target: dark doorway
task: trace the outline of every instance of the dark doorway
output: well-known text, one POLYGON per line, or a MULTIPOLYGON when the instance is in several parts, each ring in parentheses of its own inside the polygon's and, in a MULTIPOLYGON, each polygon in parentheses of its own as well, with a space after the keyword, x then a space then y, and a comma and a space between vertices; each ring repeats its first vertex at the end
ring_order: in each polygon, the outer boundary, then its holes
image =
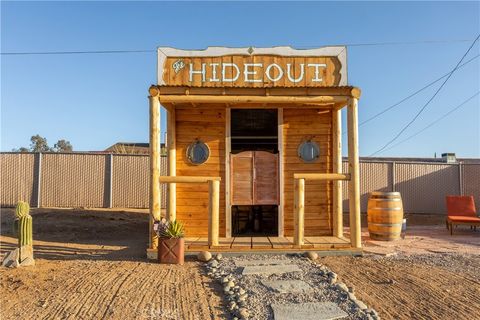
POLYGON ((231 109, 231 150, 232 154, 231 173, 232 236, 278 236, 278 157, 272 156, 278 153, 278 114, 277 109, 231 109))
POLYGON ((278 206, 268 205, 239 205, 237 206, 232 206, 232 236, 278 236, 278 206))
POLYGON ((277 109, 231 109, 231 150, 233 154, 245 151, 265 151, 273 153, 278 153, 278 120, 277 109))

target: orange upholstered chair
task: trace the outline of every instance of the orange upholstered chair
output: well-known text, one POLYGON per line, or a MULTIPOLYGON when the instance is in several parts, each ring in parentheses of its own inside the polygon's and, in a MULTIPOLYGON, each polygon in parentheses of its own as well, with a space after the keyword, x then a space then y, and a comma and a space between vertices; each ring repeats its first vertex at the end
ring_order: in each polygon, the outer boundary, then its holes
POLYGON ((475 227, 480 225, 480 219, 477 215, 473 196, 446 196, 447 214, 447 218, 446 223, 447 225, 447 229, 449 229, 451 234, 453 234, 453 226, 460 224, 470 225, 475 227))

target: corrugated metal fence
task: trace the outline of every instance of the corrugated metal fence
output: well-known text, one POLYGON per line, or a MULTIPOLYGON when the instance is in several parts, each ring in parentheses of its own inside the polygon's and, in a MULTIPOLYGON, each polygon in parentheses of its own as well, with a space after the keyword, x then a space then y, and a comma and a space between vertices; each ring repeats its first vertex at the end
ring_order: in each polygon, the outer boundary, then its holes
MULTIPOLYGON (((149 208, 149 157, 144 155, 91 154, 87 153, 47 153, 43 154, 21 153, 1 153, 0 158, 0 174, 1 206, 13 206, 20 200, 28 201, 32 207, 81 207, 104 208, 114 207, 119 208, 149 208)), ((167 158, 161 157, 162 172, 166 172, 167 158)), ((166 188, 165 184, 162 188, 163 208, 166 202, 166 188)))
MULTIPOLYGON (((134 155, 71 153, 60 154, 56 153, 37 154, 27 153, 1 153, 0 158, 0 206, 14 206, 18 200, 29 201, 31 206, 54 207, 84 207, 147 208, 149 199, 149 159, 147 155, 134 155)), ((402 195, 405 212, 420 213, 445 213, 445 195, 475 195, 477 204, 480 210, 480 164, 457 164, 392 161, 384 162, 360 161, 361 205, 362 212, 366 212, 369 193, 373 191, 399 191, 402 195)), ((343 186, 344 211, 348 213, 348 200, 347 183, 343 186)), ((166 206, 166 185, 162 185, 162 207, 166 206)), ((167 159, 162 157, 162 175, 167 173, 167 159)), ((343 171, 348 173, 348 164, 344 163, 343 171)))
MULTIPOLYGON (((465 164, 457 163, 451 164, 443 163, 391 161, 385 162, 360 161, 361 210, 366 213, 369 193, 373 191, 397 191, 401 193, 405 212, 412 213, 445 213, 445 195, 474 195, 476 203, 480 210, 480 164, 465 164)), ((343 186, 344 211, 348 213, 348 188, 345 182, 343 186)), ((348 163, 344 162, 343 167, 344 172, 348 172, 348 163)))

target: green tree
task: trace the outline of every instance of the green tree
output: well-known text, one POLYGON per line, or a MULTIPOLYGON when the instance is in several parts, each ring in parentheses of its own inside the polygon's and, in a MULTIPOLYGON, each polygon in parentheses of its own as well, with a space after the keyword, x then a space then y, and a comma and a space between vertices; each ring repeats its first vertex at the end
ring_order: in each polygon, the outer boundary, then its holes
POLYGON ((64 139, 59 140, 55 143, 53 148, 49 147, 48 144, 47 139, 38 134, 31 137, 30 141, 31 141, 29 148, 21 147, 17 149, 12 149, 13 152, 73 152, 73 147, 69 141, 64 139))
POLYGON ((31 137, 30 151, 33 152, 47 152, 51 151, 51 149, 48 145, 47 139, 37 134, 37 135, 31 137))
POLYGON ((58 140, 57 143, 54 144, 54 148, 53 148, 55 152, 72 152, 73 150, 73 148, 70 142, 66 140, 62 139, 63 140, 58 140))

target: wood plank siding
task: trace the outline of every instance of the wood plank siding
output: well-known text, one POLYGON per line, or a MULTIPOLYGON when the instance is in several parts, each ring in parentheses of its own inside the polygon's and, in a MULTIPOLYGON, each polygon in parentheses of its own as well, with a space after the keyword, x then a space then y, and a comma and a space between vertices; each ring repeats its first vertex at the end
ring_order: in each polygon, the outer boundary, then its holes
MULTIPOLYGON (((283 109, 283 128, 284 196, 285 236, 293 236, 293 227, 294 193, 293 186, 294 182, 293 173, 331 173, 333 168, 332 155, 332 112, 319 113, 317 109, 303 109, 301 113, 294 109, 283 109), (320 146, 320 156, 318 160, 312 163, 305 163, 297 156, 297 150, 300 143, 309 138, 320 146)), ((332 235, 332 208, 333 186, 332 181, 306 181, 305 206, 305 236, 319 236, 332 235)))
MULTIPOLYGON (((220 188, 220 237, 225 237, 225 117, 226 109, 198 109, 192 108, 188 109, 175 109, 176 131, 176 176, 217 176, 221 177, 220 188), (203 165, 193 165, 188 162, 186 152, 188 145, 197 139, 209 145, 210 157, 203 165)), ((177 200, 177 206, 176 211, 177 219, 185 223, 186 235, 190 237, 206 237, 208 233, 208 184, 177 184, 176 190, 177 200)))

